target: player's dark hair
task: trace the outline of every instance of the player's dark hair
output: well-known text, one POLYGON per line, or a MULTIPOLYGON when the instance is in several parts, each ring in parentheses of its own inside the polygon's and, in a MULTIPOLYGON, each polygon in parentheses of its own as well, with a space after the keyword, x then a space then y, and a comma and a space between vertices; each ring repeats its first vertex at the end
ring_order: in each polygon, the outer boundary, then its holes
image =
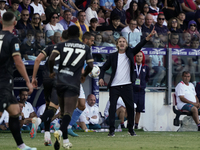
POLYGON ((3 22, 8 22, 12 21, 15 17, 14 13, 10 12, 5 12, 3 15, 2 20, 3 18, 3 22))
POLYGON ((78 38, 80 34, 79 32, 79 28, 75 25, 73 25, 69 27, 68 30, 68 38, 78 38))
POLYGON ((84 41, 86 39, 88 40, 92 37, 90 36, 95 36, 93 34, 89 32, 85 32, 83 35, 82 40, 84 41))
POLYGON ((24 88, 19 90, 19 95, 23 93, 22 92, 26 91, 27 93, 28 91, 28 89, 24 88))
POLYGON ((68 30, 64 30, 62 33, 62 39, 67 40, 68 38, 68 30))

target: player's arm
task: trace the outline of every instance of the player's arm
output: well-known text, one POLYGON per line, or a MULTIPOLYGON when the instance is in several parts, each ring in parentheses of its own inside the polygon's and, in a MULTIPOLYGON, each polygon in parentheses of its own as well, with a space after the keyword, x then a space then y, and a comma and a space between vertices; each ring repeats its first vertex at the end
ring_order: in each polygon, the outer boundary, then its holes
POLYGON ((49 61, 49 66, 50 74, 50 78, 53 78, 55 76, 55 72, 54 74, 53 69, 55 62, 55 58, 60 54, 59 51, 55 50, 53 50, 50 56, 49 61))
POLYGON ((19 55, 14 55, 13 57, 15 65, 17 69, 24 79, 25 79, 26 83, 27 86, 29 90, 29 94, 31 94, 33 91, 33 87, 31 83, 30 82, 29 78, 27 74, 26 69, 23 62, 22 61, 21 56, 19 55))
POLYGON ((34 63, 33 73, 32 78, 32 84, 34 88, 37 88, 38 85, 37 84, 36 76, 40 65, 40 62, 46 58, 46 56, 42 53, 40 53, 37 57, 34 63))
POLYGON ((81 83, 84 83, 85 81, 86 76, 92 71, 93 67, 93 62, 87 62, 87 65, 84 71, 84 72, 81 77, 81 83))

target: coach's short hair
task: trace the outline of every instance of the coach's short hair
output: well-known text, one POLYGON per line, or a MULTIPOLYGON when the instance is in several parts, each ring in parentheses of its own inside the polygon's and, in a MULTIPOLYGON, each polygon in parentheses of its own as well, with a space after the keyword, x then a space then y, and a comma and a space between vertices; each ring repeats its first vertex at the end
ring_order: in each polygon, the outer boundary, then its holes
POLYGON ((15 13, 10 12, 6 12, 3 14, 2 21, 3 26, 9 26, 13 25, 13 23, 16 19, 15 15, 13 14, 15 13))

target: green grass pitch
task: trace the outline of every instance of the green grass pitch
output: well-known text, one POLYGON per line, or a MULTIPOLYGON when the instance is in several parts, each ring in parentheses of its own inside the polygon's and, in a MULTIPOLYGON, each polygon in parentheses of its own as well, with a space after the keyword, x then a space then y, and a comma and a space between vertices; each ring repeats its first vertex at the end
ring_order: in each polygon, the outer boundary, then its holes
MULTIPOLYGON (((127 130, 121 132, 116 132, 114 137, 107 137, 108 132, 101 132, 95 133, 87 132, 89 133, 83 132, 75 132, 79 134, 79 137, 73 137, 69 136, 69 139, 73 146, 70 150, 133 150, 189 150, 195 150, 200 149, 200 132, 145 132, 140 130, 136 130, 137 136, 132 137, 127 134, 127 130)), ((43 133, 38 133, 35 139, 29 139, 29 133, 22 133, 23 139, 26 145, 33 147, 37 147, 38 150, 54 150, 53 146, 44 147, 44 143, 43 139, 44 135, 43 133)), ((12 133, 2 132, 0 134, 0 150, 17 150, 16 146, 11 134, 12 133)), ((52 133, 52 142, 55 141, 52 133)), ((60 150, 64 150, 61 146, 60 150)))

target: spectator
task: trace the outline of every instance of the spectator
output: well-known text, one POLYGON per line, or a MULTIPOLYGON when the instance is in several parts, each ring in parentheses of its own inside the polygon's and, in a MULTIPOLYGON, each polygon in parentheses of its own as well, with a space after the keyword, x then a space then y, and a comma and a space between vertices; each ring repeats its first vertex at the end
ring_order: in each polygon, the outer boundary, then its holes
POLYGON ((51 13, 50 17, 50 21, 45 27, 46 36, 52 41, 54 37, 54 33, 58 31, 61 32, 65 29, 63 27, 60 23, 56 23, 58 22, 59 16, 56 12, 52 13, 51 13))
POLYGON ((39 14, 40 13, 35 13, 35 15, 34 13, 31 21, 31 24, 34 30, 38 30, 42 32, 43 31, 43 27, 41 18, 39 14))
POLYGON ((96 18, 92 18, 90 21, 90 27, 89 28, 90 32, 96 34, 97 31, 96 31, 98 23, 98 20, 96 18))
MULTIPOLYGON (((172 33, 170 36, 170 40, 168 44, 168 47, 171 48, 180 48, 179 44, 178 46, 179 38, 179 34, 175 33, 172 33)), ((172 57, 173 59, 173 56, 172 57)))
POLYGON ((11 9, 10 7, 7 11, 13 12, 13 13, 15 16, 17 21, 20 20, 21 16, 21 14, 18 10, 19 5, 19 1, 17 0, 12 0, 11 3, 11 9))
POLYGON ((9 120, 9 115, 7 111, 5 110, 4 110, 0 118, 0 130, 8 130, 9 126, 8 124, 9 120))
POLYGON ((181 28, 183 32, 187 30, 187 24, 185 20, 185 16, 186 17, 184 12, 180 12, 177 17, 180 25, 180 29, 181 28))
POLYGON ((183 32, 181 28, 180 29, 180 25, 178 20, 175 16, 174 18, 171 18, 168 22, 168 28, 171 33, 182 33, 183 32))
MULTIPOLYGON (((152 85, 154 87, 164 86, 164 82, 163 84, 162 81, 164 78, 166 74, 165 67, 163 65, 163 55, 149 55, 150 61, 149 67, 151 71, 152 72, 154 73, 151 74, 151 78, 153 78, 152 85)), ((153 43, 152 41, 154 48, 159 48, 160 46, 160 39, 158 38, 154 38, 153 43)))
MULTIPOLYGON (((149 7, 149 12, 153 17, 154 25, 157 21, 158 14, 162 13, 163 14, 162 10, 157 7, 158 1, 159 0, 150 0, 150 4, 151 4, 149 7)), ((163 25, 167 26, 167 24, 165 20, 163 24, 163 25)))
POLYGON ((100 7, 97 12, 98 18, 99 19, 98 23, 102 25, 105 24, 105 16, 102 9, 100 7))
POLYGON ((5 5, 6 7, 6 2, 8 1, 5 0, 0 0, 0 14, 2 18, 3 14, 6 12, 5 5))
POLYGON ((67 30, 71 25, 75 25, 72 21, 71 23, 72 14, 69 10, 65 10, 63 14, 64 14, 63 19, 60 21, 58 22, 63 26, 64 30, 67 30))
MULTIPOLYGON (((58 17, 60 16, 60 9, 58 5, 59 5, 60 0, 51 0, 51 4, 45 9, 46 21, 45 23, 49 23, 51 20, 51 14, 53 13, 55 13, 59 16, 58 17)), ((59 20, 59 18, 57 19, 59 20)))
POLYGON ((190 77, 190 72, 186 71, 185 70, 182 74, 182 81, 176 86, 175 91, 177 102, 177 108, 180 110, 186 110, 192 112, 192 116, 194 120, 198 127, 198 131, 200 131, 200 123, 198 114, 199 110, 199 105, 200 107, 199 100, 198 98, 197 98, 194 85, 190 82, 191 76, 190 77))
POLYGON ((45 41, 43 35, 44 37, 43 32, 39 31, 36 31, 35 37, 35 41, 34 44, 37 51, 40 52, 45 48, 45 41))
POLYGON ((143 37, 147 37, 151 32, 152 31, 154 26, 153 25, 153 16, 151 14, 147 14, 145 17, 145 22, 142 26, 142 31, 143 37))
POLYGON ((102 44, 102 40, 103 38, 101 34, 97 34, 95 37, 95 46, 101 46, 102 44))
POLYGON ((194 36, 191 40, 191 48, 194 49, 199 49, 199 45, 200 45, 199 41, 199 37, 194 36))
POLYGON ((123 8, 126 12, 127 9, 129 9, 130 4, 132 0, 123 0, 123 8))
MULTIPOLYGON (((125 128, 124 123, 125 119, 126 121, 127 115, 126 107, 121 97, 119 97, 117 101, 116 107, 115 120, 119 120, 121 121, 120 126, 121 124, 121 128, 125 128)), ((106 120, 106 124, 110 125, 109 124, 109 112, 110 104, 110 100, 108 100, 108 101, 105 108, 104 112, 104 116, 106 120)))
POLYGON ((89 32, 89 27, 84 23, 86 18, 86 13, 83 11, 79 11, 78 14, 78 19, 75 23, 76 26, 78 26, 80 35, 79 38, 81 42, 82 40, 82 36, 85 32, 89 32))
POLYGON ((69 10, 71 12, 73 16, 77 16, 78 11, 80 11, 82 10, 78 8, 75 4, 75 0, 63 0, 65 1, 61 0, 62 9, 65 10, 69 10))
POLYGON ((85 103, 86 108, 85 109, 79 118, 79 121, 77 123, 83 130, 90 129, 99 129, 102 127, 98 124, 99 120, 99 109, 97 105, 94 103, 96 103, 96 99, 95 95, 91 94, 89 96, 88 94, 86 105, 85 103))
POLYGON ((173 17, 176 17, 176 13, 174 3, 174 1, 170 0, 164 0, 164 5, 162 9, 166 18, 166 20, 168 20, 173 17))
POLYGON ((148 3, 144 3, 142 6, 141 11, 141 15, 142 13, 145 17, 149 12, 149 7, 148 3))
POLYGON ((130 20, 132 19, 136 20, 139 14, 138 5, 136 1, 132 1, 130 4, 129 8, 130 9, 126 10, 126 16, 127 22, 129 25, 130 20))
POLYGON ((141 51, 134 56, 135 65, 135 69, 134 71, 136 78, 135 82, 133 82, 133 91, 134 103, 137 105, 135 117, 135 129, 138 129, 138 126, 140 118, 140 114, 145 112, 145 91, 146 85, 149 79, 149 68, 146 64, 145 66, 145 56, 143 52, 141 51))
POLYGON ((24 39, 24 43, 21 45, 20 50, 21 53, 23 58, 26 60, 35 60, 37 55, 40 53, 36 50, 34 43, 34 31, 32 30, 30 30, 27 32, 26 39, 24 39))
POLYGON ((183 45, 182 43, 183 46, 181 47, 186 48, 190 48, 191 44, 191 34, 187 32, 185 33, 183 33, 183 45))
POLYGON ((56 44, 60 42, 61 42, 61 33, 59 32, 55 32, 54 35, 53 39, 51 44, 56 44))
POLYGON ((24 130, 30 130, 30 129, 32 125, 31 120, 32 118, 37 116, 35 112, 34 113, 33 105, 32 107, 31 103, 27 102, 28 96, 28 91, 25 89, 21 89, 19 92, 19 96, 20 98, 19 103, 22 103, 23 105, 22 114, 23 112, 24 118, 24 124, 22 128, 24 130))
POLYGON ((31 1, 32 0, 22 0, 22 1, 19 6, 18 9, 18 10, 22 15, 22 10, 26 9, 27 10, 29 11, 29 20, 31 20, 32 16, 34 11, 32 6, 30 5, 31 1))
POLYGON ((136 20, 131 19, 129 24, 130 25, 126 27, 121 31, 123 36, 125 37, 128 42, 128 44, 130 47, 134 47, 140 42, 142 33, 135 27, 137 27, 137 23, 136 20))
POLYGON ((179 4, 180 3, 182 8, 185 13, 186 17, 186 21, 194 20, 195 18, 195 13, 197 9, 199 9, 195 2, 192 0, 179 0, 179 4))
POLYGON ((164 22, 165 18, 164 14, 158 14, 157 21, 157 23, 155 25, 155 30, 157 33, 158 34, 164 34, 162 35, 170 34, 170 32, 167 27, 167 26, 164 25, 164 22))
POLYGON ((34 28, 32 26, 29 22, 29 11, 26 9, 25 9, 21 11, 21 19, 18 21, 16 27, 15 25, 16 29, 29 30, 34 28))
POLYGON ((141 33, 142 31, 142 25, 144 24, 145 20, 145 16, 142 14, 140 14, 137 19, 137 28, 141 33))
POLYGON ((43 6, 42 5, 41 3, 40 5, 40 0, 34 0, 30 5, 32 6, 34 11, 33 10, 33 14, 37 13, 41 16, 41 20, 43 21, 46 20, 46 17, 43 6))
POLYGON ((109 30, 111 31, 105 31, 102 33, 103 39, 102 47, 103 46, 108 47, 116 47, 115 43, 116 45, 113 35, 113 31, 109 30))
POLYGON ((99 1, 97 0, 91 0, 90 5, 91 6, 87 8, 85 12, 86 14, 85 24, 88 26, 90 26, 90 21, 93 17, 94 18, 98 19, 98 16, 96 11, 97 11, 99 5, 99 1))
POLYGON ((190 33, 191 37, 197 36, 200 37, 200 35, 198 31, 197 30, 197 23, 193 20, 191 20, 188 24, 188 28, 186 32, 190 33))
POLYGON ((113 10, 114 10, 116 6, 114 0, 100 0, 100 5, 102 8, 105 14, 105 16, 107 12, 108 14, 107 15, 110 16, 110 14, 112 11, 113 10))
POLYGON ((111 13, 110 18, 111 22, 110 23, 112 24, 113 17, 117 15, 120 16, 121 20, 120 18, 120 27, 123 28, 127 26, 126 23, 126 14, 124 10, 123 9, 123 1, 121 0, 115 0, 116 7, 111 13))

